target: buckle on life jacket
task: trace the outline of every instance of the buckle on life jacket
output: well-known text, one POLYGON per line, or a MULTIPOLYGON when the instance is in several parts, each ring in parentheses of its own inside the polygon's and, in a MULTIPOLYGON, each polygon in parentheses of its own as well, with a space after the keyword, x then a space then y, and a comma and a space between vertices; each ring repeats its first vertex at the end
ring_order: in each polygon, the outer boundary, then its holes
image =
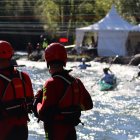
POLYGON ((4 118, 12 116, 22 117, 23 116, 28 116, 28 109, 32 104, 32 102, 26 103, 26 99, 22 98, 22 99, 15 100, 13 101, 9 101, 2 103, 3 107, 2 113, 0 114, 3 114, 1 118, 4 118))

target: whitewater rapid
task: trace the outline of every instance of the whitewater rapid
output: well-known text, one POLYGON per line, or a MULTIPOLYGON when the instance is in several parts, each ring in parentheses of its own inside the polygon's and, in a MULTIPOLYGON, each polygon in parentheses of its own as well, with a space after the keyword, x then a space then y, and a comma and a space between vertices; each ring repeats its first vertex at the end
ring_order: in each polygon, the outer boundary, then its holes
MULTIPOLYGON (((91 67, 89 67, 85 70, 78 69, 79 62, 68 62, 67 67, 65 68, 69 69, 73 68, 72 74, 80 78, 89 92, 92 97, 94 107, 93 109, 82 113, 81 119, 85 126, 79 125, 76 127, 77 131, 78 140, 140 140, 140 80, 136 79, 132 81, 130 80, 138 73, 138 68, 134 66, 130 66, 114 64, 111 67, 112 72, 117 76, 117 87, 112 91, 100 91, 97 83, 103 75, 102 68, 110 66, 107 64, 90 61, 91 67)), ((36 94, 37 90, 42 87, 46 79, 50 76, 47 70, 45 62, 35 62, 24 60, 17 60, 18 65, 23 64, 27 65, 18 69, 20 69, 27 72, 30 75, 33 85, 34 94, 36 94)), ((33 114, 29 116, 31 120, 29 123, 29 140, 45 140, 42 122, 38 123, 36 119, 33 114)))

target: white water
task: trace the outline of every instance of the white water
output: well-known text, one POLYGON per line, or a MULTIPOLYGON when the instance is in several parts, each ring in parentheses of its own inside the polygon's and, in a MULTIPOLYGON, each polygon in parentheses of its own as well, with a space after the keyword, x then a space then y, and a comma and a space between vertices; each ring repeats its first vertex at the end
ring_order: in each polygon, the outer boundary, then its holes
MULTIPOLYGON (((76 127, 77 131, 78 140, 140 140, 140 80, 135 80, 130 83, 131 78, 136 75, 138 71, 138 67, 119 65, 112 65, 111 68, 112 72, 117 75, 117 81, 118 85, 117 88, 112 91, 104 92, 99 90, 98 85, 94 84, 101 78, 102 74, 102 69, 109 65, 105 63, 98 63, 93 61, 89 63, 92 65, 85 70, 80 70, 76 68, 70 73, 80 78, 91 95, 93 101, 94 107, 91 111, 83 112, 81 119, 85 126, 80 125, 76 127)), ((25 64, 26 67, 19 68, 29 73, 33 84, 34 93, 36 94, 38 88, 42 86, 47 78, 50 76, 47 71, 45 62, 33 62, 25 60, 17 60, 18 64, 25 64)), ((29 117, 31 120, 29 123, 29 140, 44 140, 44 133, 43 129, 42 122, 38 123, 37 124, 36 119, 33 115, 29 117)), ((73 66, 78 66, 80 62, 68 62, 67 69, 71 68, 73 66)))

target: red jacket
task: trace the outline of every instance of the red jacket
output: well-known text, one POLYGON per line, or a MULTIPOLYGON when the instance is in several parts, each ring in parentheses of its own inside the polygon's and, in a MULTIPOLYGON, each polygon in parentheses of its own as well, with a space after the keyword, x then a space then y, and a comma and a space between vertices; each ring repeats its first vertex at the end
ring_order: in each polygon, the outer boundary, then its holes
MULTIPOLYGON (((58 75, 56 74, 51 77, 51 78, 47 80, 42 90, 39 90, 37 96, 41 96, 39 95, 43 94, 42 102, 37 104, 37 110, 39 114, 40 118, 42 118, 45 116, 45 112, 49 110, 49 108, 58 105, 58 103, 60 108, 64 108, 66 107, 71 103, 71 99, 72 99, 70 94, 65 96, 64 98, 65 98, 59 105, 59 101, 63 98, 63 96, 64 94, 67 89, 66 82, 61 78, 55 75, 58 75)), ((81 110, 88 110, 93 108, 93 105, 91 97, 89 93, 86 89, 81 80, 76 78, 76 81, 78 81, 78 87, 76 86, 72 89, 76 90, 74 92, 75 96, 73 101, 74 105, 79 105, 81 108, 81 110)), ((53 140, 55 140, 59 139, 64 140, 68 138, 75 140, 76 134, 75 128, 74 125, 70 124, 57 123, 53 123, 52 125, 51 123, 51 135, 53 140)), ((62 73, 57 74, 71 81, 74 77, 73 77, 66 72, 65 71, 62 73)), ((59 114, 59 120, 61 116, 59 114)), ((47 130, 48 129, 44 130, 47 131, 47 130)))
MULTIPOLYGON (((57 77, 53 77, 49 79, 48 79, 44 85, 43 90, 39 90, 38 93, 38 94, 42 94, 43 91, 43 97, 42 102, 38 107, 37 109, 40 114, 41 114, 50 107, 56 105, 56 103, 58 103, 60 98, 62 97, 63 93, 63 92, 65 89, 64 82, 61 78, 57 77)), ((85 111, 83 110, 88 110, 93 108, 93 105, 90 94, 89 93, 86 89, 84 85, 83 84, 80 79, 77 78, 78 82, 79 82, 80 94, 81 94, 80 101, 80 105, 82 110, 85 111)), ((78 96, 80 95, 75 95, 78 96)), ((66 102, 68 102, 67 100, 66 102)))
MULTIPOLYGON (((28 119, 27 115, 25 115, 18 117, 16 114, 12 115, 10 114, 8 113, 13 111, 12 108, 16 108, 21 107, 21 99, 27 99, 25 100, 27 104, 26 105, 32 104, 33 96, 34 98, 33 91, 31 81, 27 73, 23 72, 21 72, 22 78, 22 80, 19 79, 19 71, 11 67, 4 70, 0 70, 0 100, 1 104, 0 115, 0 132, 2 132, 1 137, 0 135, 1 140, 7 135, 14 126, 19 125, 27 125, 27 121, 28 119), (13 85, 10 83, 10 79, 12 80, 14 78, 13 83, 12 81, 13 85)), ((31 108, 28 110, 29 111, 31 108)))

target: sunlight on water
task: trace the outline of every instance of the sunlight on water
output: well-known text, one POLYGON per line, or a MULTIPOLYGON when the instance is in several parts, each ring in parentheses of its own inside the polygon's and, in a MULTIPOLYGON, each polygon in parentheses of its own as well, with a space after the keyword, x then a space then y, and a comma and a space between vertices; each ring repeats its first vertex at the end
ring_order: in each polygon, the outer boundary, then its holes
MULTIPOLYGON (((108 65, 104 63, 100 64, 100 63, 91 62, 92 67, 85 70, 81 70, 76 68, 75 67, 71 73, 82 80, 87 89, 90 93, 92 97, 94 108, 91 110, 82 113, 81 119, 85 126, 82 126, 81 124, 76 127, 77 131, 78 140, 140 140, 140 84, 140 80, 135 80, 131 82, 130 81, 137 71, 136 67, 123 66, 119 65, 112 65, 111 69, 117 76, 117 87, 112 91, 100 91, 97 83, 100 79, 102 75, 102 69, 108 65)), ((43 85, 47 78, 51 77, 50 76, 46 69, 40 69, 36 67, 28 67, 20 68, 25 71, 30 75, 33 85, 35 95, 37 91, 43 85)), ((29 123, 29 140, 44 140, 44 134, 42 122, 37 123, 36 119, 33 114, 29 116, 31 120, 29 123)), ((69 69, 73 65, 78 65, 78 63, 69 63, 69 69)), ((39 65, 39 61, 38 63, 35 65, 39 65)))

